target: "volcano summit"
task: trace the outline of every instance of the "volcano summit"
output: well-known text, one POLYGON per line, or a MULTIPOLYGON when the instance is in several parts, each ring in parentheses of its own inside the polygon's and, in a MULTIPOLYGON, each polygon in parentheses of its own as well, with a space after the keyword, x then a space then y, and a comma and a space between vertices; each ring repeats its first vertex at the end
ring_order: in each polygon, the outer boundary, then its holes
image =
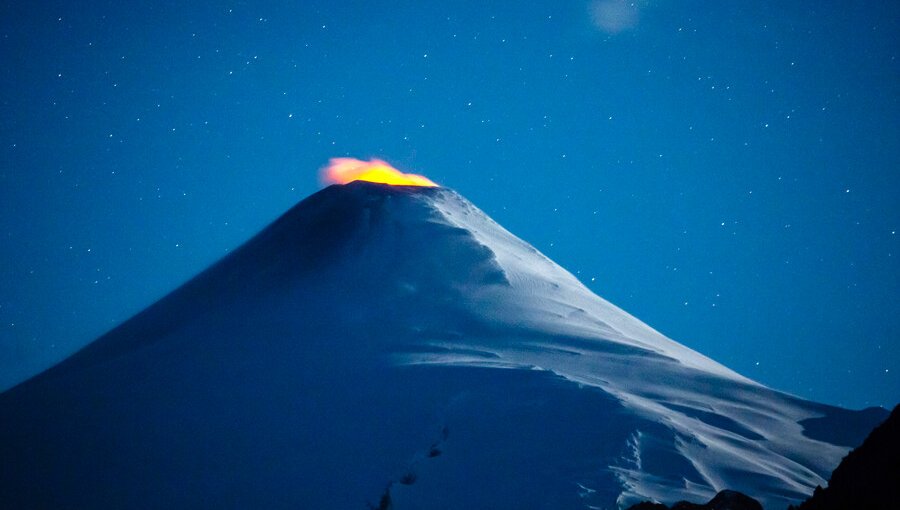
POLYGON ((666 337, 591 292, 572 275, 497 224, 456 192, 440 187, 394 186, 357 181, 327 188, 305 199, 237 250, 161 300, 49 370, 0 395, 0 501, 12 508, 421 508, 617 508, 648 498, 670 504, 679 500, 706 501, 721 489, 739 490, 760 500, 767 509, 781 509, 806 497, 887 413, 880 409, 850 411, 800 399, 762 386, 666 337))

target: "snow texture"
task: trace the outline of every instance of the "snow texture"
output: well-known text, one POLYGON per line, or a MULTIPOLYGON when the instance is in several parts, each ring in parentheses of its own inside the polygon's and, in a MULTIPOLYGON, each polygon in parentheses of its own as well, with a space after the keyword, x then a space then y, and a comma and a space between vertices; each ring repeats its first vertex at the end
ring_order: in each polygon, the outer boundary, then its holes
POLYGON ((759 499, 767 509, 783 508, 806 497, 886 413, 882 411, 855 412, 810 402, 764 387, 669 339, 588 290, 571 274, 510 233, 452 190, 355 183, 332 186, 304 200, 235 252, 154 305, 48 371, 0 396, 0 499, 15 507, 335 508, 623 508, 639 501, 707 501, 722 489, 738 490, 759 499), (806 434, 803 423, 831 433, 806 434))

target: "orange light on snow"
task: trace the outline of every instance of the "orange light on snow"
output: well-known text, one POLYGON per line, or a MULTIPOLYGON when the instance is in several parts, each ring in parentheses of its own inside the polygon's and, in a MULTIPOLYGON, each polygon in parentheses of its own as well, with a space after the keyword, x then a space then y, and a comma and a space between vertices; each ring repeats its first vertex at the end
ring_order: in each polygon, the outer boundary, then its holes
POLYGON ((353 158, 331 158, 327 166, 322 169, 320 179, 323 184, 345 184, 357 180, 394 185, 437 187, 436 183, 421 175, 403 173, 384 161, 374 158, 369 161, 363 161, 353 158))

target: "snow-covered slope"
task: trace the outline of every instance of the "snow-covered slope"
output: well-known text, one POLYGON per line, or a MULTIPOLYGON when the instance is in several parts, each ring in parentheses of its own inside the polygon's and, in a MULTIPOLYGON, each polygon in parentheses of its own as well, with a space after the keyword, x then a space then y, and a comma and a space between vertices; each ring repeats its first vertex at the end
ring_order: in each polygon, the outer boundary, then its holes
POLYGON ((297 205, 240 249, 148 309, 48 371, 0 396, 0 501, 16 507, 338 508, 616 508, 644 499, 706 501, 722 488, 736 489, 759 499, 771 510, 807 496, 886 413, 882 409, 856 413, 803 400, 768 389, 671 340, 586 289, 572 275, 496 224, 462 197, 449 189, 390 186, 356 182, 327 188, 297 205))

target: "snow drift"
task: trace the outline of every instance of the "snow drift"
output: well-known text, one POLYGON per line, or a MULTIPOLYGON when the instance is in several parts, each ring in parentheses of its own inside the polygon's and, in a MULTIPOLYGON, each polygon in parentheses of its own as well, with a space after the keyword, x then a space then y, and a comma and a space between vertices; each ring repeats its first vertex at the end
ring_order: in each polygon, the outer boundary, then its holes
POLYGON ((451 189, 356 183, 331 186, 304 200, 239 249, 163 299, 46 372, 0 395, 0 501, 12 508, 388 508, 616 508, 647 499, 670 503, 680 500, 706 501, 726 487, 754 496, 771 510, 805 498, 886 413, 882 409, 854 412, 806 401, 762 386, 669 339, 588 290, 569 273, 494 222, 451 189))

